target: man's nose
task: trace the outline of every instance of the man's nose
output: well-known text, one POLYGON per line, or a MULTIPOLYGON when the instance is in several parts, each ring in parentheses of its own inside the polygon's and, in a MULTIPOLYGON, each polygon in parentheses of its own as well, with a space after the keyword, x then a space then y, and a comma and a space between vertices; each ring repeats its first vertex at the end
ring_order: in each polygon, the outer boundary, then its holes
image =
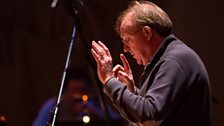
POLYGON ((129 52, 129 47, 125 45, 123 47, 124 52, 129 52))

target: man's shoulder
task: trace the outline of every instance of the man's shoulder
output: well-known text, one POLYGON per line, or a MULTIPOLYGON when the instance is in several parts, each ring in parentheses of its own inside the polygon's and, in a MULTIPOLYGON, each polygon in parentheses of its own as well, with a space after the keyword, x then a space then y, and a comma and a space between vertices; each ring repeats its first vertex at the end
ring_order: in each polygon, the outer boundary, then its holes
POLYGON ((197 53, 191 48, 183 42, 181 40, 177 39, 176 38, 173 42, 168 45, 166 51, 165 50, 164 54, 161 59, 174 59, 180 62, 185 61, 196 59, 198 60, 198 58, 200 59, 197 53))

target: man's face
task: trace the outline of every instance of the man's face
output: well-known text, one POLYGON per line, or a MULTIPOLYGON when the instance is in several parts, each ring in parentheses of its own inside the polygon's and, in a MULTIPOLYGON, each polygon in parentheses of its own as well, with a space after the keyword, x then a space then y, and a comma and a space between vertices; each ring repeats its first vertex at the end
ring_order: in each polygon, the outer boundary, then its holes
POLYGON ((147 59, 148 54, 147 53, 147 48, 148 50, 146 43, 147 45, 147 39, 144 37, 142 28, 138 29, 135 29, 134 26, 132 18, 134 17, 133 14, 134 13, 130 13, 126 15, 121 23, 120 28, 120 37, 122 38, 124 46, 123 48, 124 52, 128 52, 132 55, 135 60, 136 58, 136 62, 141 65, 146 65, 148 62, 148 57, 147 59))

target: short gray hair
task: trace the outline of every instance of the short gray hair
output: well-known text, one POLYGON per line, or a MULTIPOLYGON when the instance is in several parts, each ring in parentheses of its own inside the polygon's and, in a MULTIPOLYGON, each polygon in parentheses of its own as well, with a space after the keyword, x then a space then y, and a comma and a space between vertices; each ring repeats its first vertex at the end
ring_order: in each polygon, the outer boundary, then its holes
POLYGON ((172 22, 168 15, 168 14, 155 4, 151 2, 147 1, 139 1, 141 2, 136 1, 132 1, 131 3, 130 1, 128 8, 121 13, 116 22, 115 30, 120 34, 120 26, 123 19, 129 12, 134 12, 134 13, 136 17, 134 20, 135 20, 135 28, 137 29, 142 27, 143 26, 148 26, 154 30, 156 31, 156 33, 163 37, 165 37, 171 34, 172 30, 172 22))

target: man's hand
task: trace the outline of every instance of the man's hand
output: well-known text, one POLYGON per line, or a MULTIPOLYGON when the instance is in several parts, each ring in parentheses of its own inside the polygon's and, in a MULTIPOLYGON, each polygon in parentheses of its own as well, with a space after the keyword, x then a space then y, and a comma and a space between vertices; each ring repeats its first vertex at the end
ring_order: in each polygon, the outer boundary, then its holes
POLYGON ((132 92, 134 92, 134 81, 131 69, 129 64, 127 60, 123 54, 120 54, 120 57, 123 64, 123 66, 119 65, 119 64, 114 67, 113 69, 113 73, 116 78, 123 83, 127 85, 128 89, 132 92))
POLYGON ((113 75, 112 68, 113 70, 112 58, 108 49, 101 41, 97 41, 99 42, 97 43, 94 41, 92 41, 92 47, 91 52, 93 56, 97 63, 97 70, 98 76, 101 82, 104 84, 111 78, 113 77, 113 75))

